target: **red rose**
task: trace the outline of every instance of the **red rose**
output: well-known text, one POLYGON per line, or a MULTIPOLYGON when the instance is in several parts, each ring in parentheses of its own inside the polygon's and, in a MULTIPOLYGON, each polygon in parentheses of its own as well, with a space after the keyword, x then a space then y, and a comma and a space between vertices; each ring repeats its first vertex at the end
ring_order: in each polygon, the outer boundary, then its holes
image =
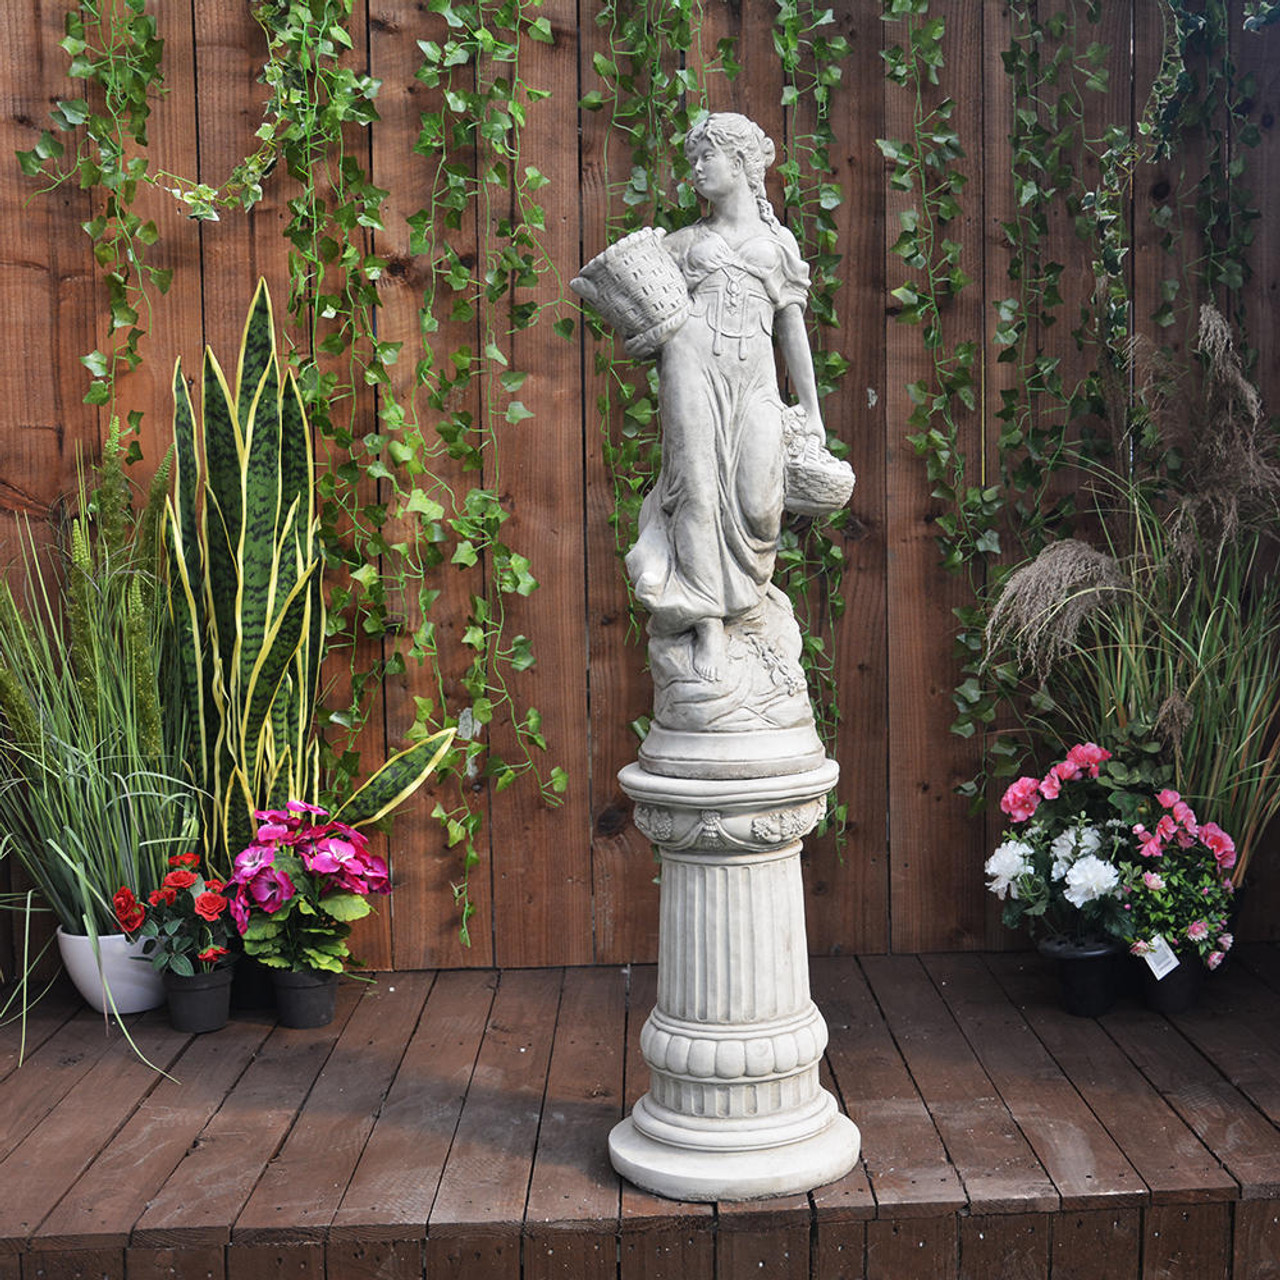
POLYGON ((212 946, 204 951, 197 954, 197 959, 203 962, 211 963, 228 954, 227 948, 216 946, 212 946))
POLYGON ((113 897, 113 905, 117 920, 125 933, 132 932, 140 927, 145 917, 145 909, 129 888, 122 886, 113 897))
POLYGON ((199 863, 199 855, 193 851, 171 856, 167 862, 170 867, 174 867, 195 868, 199 863))
POLYGON ((190 888, 199 878, 192 872, 184 868, 180 868, 169 872, 162 882, 162 886, 179 890, 190 888))
POLYGON ((207 921, 212 922, 218 919, 227 906, 227 900, 224 896, 206 891, 196 896, 194 900, 194 909, 197 914, 207 921))
POLYGON ((176 898, 177 891, 172 888, 163 888, 153 891, 149 896, 149 901, 152 907, 156 907, 162 905, 172 905, 176 898))
POLYGON ((208 891, 212 893, 219 893, 224 889, 225 885, 222 880, 211 878, 205 878, 205 886, 208 891))

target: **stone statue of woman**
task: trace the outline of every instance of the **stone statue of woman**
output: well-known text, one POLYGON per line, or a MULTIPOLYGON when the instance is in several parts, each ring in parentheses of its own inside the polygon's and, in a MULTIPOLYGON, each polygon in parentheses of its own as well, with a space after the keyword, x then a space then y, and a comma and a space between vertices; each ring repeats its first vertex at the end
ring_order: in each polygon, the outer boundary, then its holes
POLYGON ((789 604, 771 581, 784 506, 813 513, 843 506, 853 486, 852 472, 826 452, 813 363, 803 318, 810 274, 791 232, 779 222, 765 193, 764 174, 774 158, 774 144, 755 123, 740 114, 716 112, 692 127, 685 143, 696 189, 710 207, 702 220, 669 235, 649 229, 631 235, 588 264, 572 286, 628 335, 629 352, 658 355, 662 444, 661 474, 641 507, 638 538, 625 560, 637 599, 648 609, 657 737, 640 757, 654 771, 707 775, 692 735, 782 733, 766 751, 771 761, 748 763, 738 752, 730 772, 754 769, 769 773, 807 768, 821 758, 798 660, 801 645, 789 604), (775 342, 799 405, 786 407, 779 392, 775 342), (788 479, 803 487, 819 489, 788 500, 788 479))

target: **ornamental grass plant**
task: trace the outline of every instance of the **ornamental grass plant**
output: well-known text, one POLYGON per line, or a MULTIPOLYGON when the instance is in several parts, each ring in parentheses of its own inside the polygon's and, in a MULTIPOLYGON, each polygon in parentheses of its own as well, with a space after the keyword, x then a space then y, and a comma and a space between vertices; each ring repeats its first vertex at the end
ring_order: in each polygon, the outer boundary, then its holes
POLYGON ((1004 580, 987 624, 988 671, 1014 672, 1008 691, 1022 716, 1021 740, 1057 755, 1072 741, 1096 741, 1128 759, 1147 758, 1167 767, 1171 786, 1234 832, 1239 852, 1233 879, 1239 885, 1268 824, 1280 811, 1280 479, 1275 437, 1255 391, 1244 377, 1222 317, 1207 307, 1201 317, 1200 351, 1204 362, 1200 396, 1161 396, 1145 425, 1163 449, 1160 466, 1141 467, 1144 452, 1133 439, 1118 442, 1123 469, 1088 460, 1079 464, 1097 534, 1092 543, 1070 537, 1054 542, 1004 580), (1172 416, 1177 405, 1189 411, 1180 421, 1172 416))
POLYGON ((17 589, 0 582, 0 858, 13 858, 37 888, 40 904, 24 893, 11 895, 10 904, 51 911, 65 932, 92 936, 119 931, 112 897, 126 883, 145 895, 158 888, 169 869, 169 858, 190 844, 195 834, 196 798, 185 771, 185 726, 170 678, 174 669, 165 609, 156 605, 159 523, 165 475, 163 466, 146 507, 135 519, 125 478, 118 425, 113 422, 94 490, 81 481, 78 509, 50 548, 42 552, 30 527, 23 530, 17 589))

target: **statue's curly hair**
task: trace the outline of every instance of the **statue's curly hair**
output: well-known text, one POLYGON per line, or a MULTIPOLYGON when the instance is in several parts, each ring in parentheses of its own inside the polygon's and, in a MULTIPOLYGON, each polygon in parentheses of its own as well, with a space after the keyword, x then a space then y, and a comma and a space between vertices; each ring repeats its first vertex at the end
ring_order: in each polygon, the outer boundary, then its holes
POLYGON ((776 229, 779 223, 765 190, 764 175, 777 157, 774 144, 761 127, 740 113, 710 113, 691 128, 685 140, 685 153, 691 160, 693 148, 705 141, 722 150, 741 159, 748 186, 756 200, 762 220, 769 226, 776 229))

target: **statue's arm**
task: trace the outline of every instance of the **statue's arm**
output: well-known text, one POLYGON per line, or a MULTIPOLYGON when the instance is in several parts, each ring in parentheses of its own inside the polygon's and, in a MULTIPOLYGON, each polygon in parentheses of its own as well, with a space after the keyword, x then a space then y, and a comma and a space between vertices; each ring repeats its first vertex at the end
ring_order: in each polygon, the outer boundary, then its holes
POLYGON ((822 421, 811 350, 801 308, 797 303, 789 303, 775 314, 775 336, 800 406, 805 410, 808 431, 825 443, 825 432, 822 421))

